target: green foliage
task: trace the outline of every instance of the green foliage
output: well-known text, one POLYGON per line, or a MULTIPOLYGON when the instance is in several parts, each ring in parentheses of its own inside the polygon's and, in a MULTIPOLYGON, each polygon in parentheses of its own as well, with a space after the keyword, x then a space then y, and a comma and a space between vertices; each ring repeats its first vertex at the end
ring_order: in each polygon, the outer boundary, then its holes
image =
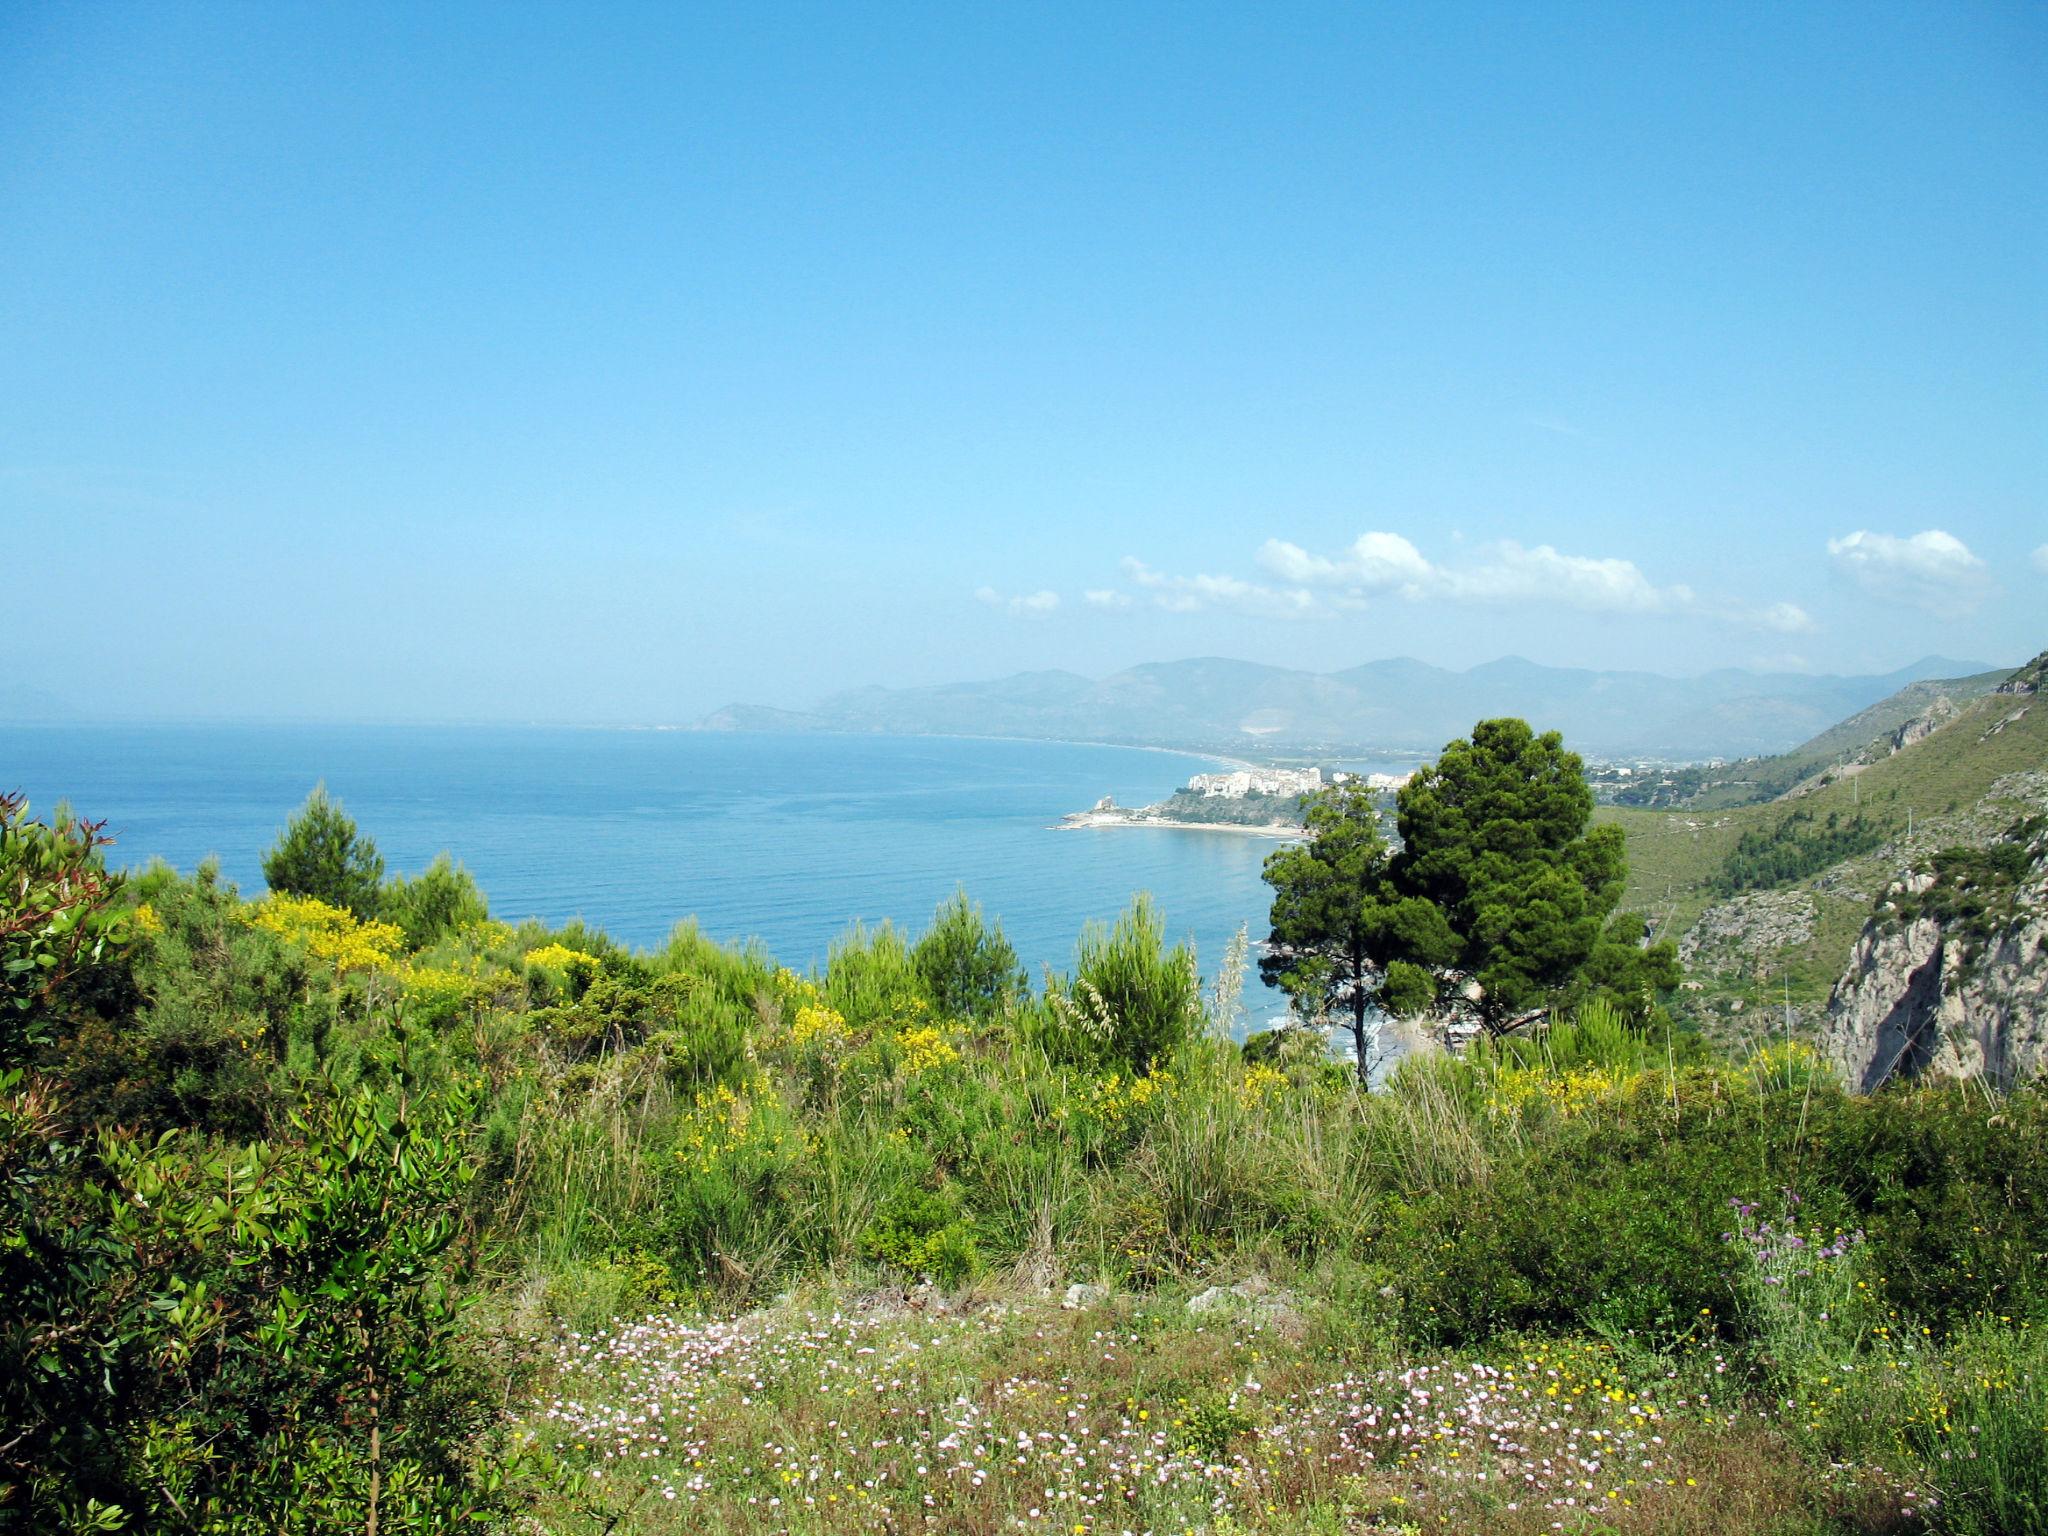
POLYGON ((2039 1530, 2048 1524, 2048 1464, 2041 1438, 2048 1423, 2048 1334, 1981 1314, 1963 1324, 1943 1348, 1925 1330, 1901 1324, 1899 1310, 1885 1306, 1878 1252, 1863 1233, 1806 1221, 1799 1196, 1788 1187, 1767 1215, 1752 1203, 1735 1207, 1736 1298, 1758 1357, 1759 1374, 1785 1405, 1787 1428, 1816 1461, 1905 1461, 1932 1474, 1942 1529, 1976 1536, 2039 1530))
POLYGON ((1658 1000, 1679 985, 1684 976, 1674 944, 1668 941, 1646 943, 1645 922, 1639 914, 1618 911, 1601 930, 1592 949, 1571 979, 1552 994, 1552 1012, 1569 1012, 1593 1003, 1605 1005, 1638 1030, 1669 1022, 1658 1000))
POLYGON ((739 1007, 748 1007, 773 981, 778 970, 771 957, 756 947, 727 947, 706 936, 693 918, 676 924, 665 944, 645 958, 654 972, 689 974, 711 989, 721 1001, 739 1007))
POLYGON ((459 1371, 447 1252, 471 1167, 465 1148, 475 1105, 463 1078, 412 1087, 402 1057, 382 1073, 390 1092, 310 1084, 293 1112, 282 1090, 284 1040, 300 1023, 302 973, 273 937, 236 920, 240 903, 206 868, 190 883, 157 868, 135 883, 117 918, 92 829, 63 817, 43 826, 11 799, 0 816, 0 935, 13 959, 3 1037, 15 1065, 0 1073, 0 1342, 0 1529, 142 1529, 187 1532, 325 1531, 381 1512, 384 1531, 436 1530, 482 1510, 461 1457, 482 1421, 453 1405, 459 1371))
MULTIPOLYGON (((1306 840, 1268 855, 1261 877, 1274 889, 1269 940, 1258 964, 1262 979, 1289 995, 1296 1017, 1314 1023, 1332 1015, 1348 1018, 1354 1037, 1357 1073, 1362 1083, 1368 1076, 1368 1017, 1375 1005, 1392 999, 1415 1011, 1419 1007, 1409 966, 1393 978, 1386 975, 1388 930, 1402 918, 1427 920, 1416 908, 1401 912, 1389 882, 1390 852, 1382 835, 1374 799, 1361 782, 1349 781, 1322 791, 1306 802, 1306 840)), ((1440 936, 1416 932, 1412 949, 1427 949, 1438 962, 1452 958, 1440 936)))
POLYGON ((104 869, 102 825, 78 820, 61 809, 50 823, 31 820, 25 798, 0 792, 0 1069, 23 1060, 33 1048, 48 1040, 67 991, 89 979, 125 934, 125 925, 114 903, 122 881, 104 869))
POLYGON ((1361 1081, 1367 1076, 1368 1014, 1470 1016, 1492 1034, 1514 1028, 1528 1015, 1601 997, 1640 1025, 1651 1021, 1658 995, 1680 979, 1674 947, 1641 944, 1642 920, 1613 916, 1626 881, 1623 834, 1613 827, 1591 828, 1592 800, 1579 758, 1553 733, 1538 737, 1519 719, 1481 721, 1470 740, 1454 741, 1397 793, 1399 851, 1384 846, 1371 796, 1359 784, 1341 784, 1310 802, 1307 841, 1269 856, 1263 877, 1276 891, 1262 976, 1289 992, 1304 1020, 1348 1013, 1361 1081))
POLYGON ((644 1043, 649 1037, 675 1023, 680 1006, 692 990, 688 979, 672 975, 643 986, 597 971, 577 998, 561 1005, 536 1008, 527 1015, 527 1027, 572 1062, 602 1052, 619 1053, 644 1043))
POLYGON ((331 1530, 338 1515, 360 1520, 383 1504, 383 1530, 437 1530, 480 1509, 460 1456, 482 1419, 455 1404, 462 1368, 443 1254, 457 1234, 456 1211, 471 1169, 464 1148, 471 1107, 456 1089, 412 1104, 365 1095, 311 1098, 293 1115, 288 1137, 234 1146, 175 1132, 150 1142, 106 1132, 89 1149, 52 1142, 40 1134, 38 1093, 16 1079, 0 1088, 0 1160, 10 1217, 0 1259, 11 1307, 0 1327, 0 1413, 18 1430, 0 1474, 31 1527, 82 1494, 118 1509, 141 1529, 216 1533, 331 1530))
POLYGON ((1663 1053, 1639 1031, 1630 1028, 1624 1015, 1610 1004, 1597 999, 1553 1020, 1546 1028, 1525 1034, 1479 1039, 1472 1044, 1467 1058, 1481 1074, 1519 1068, 1564 1073, 1587 1067, 1629 1074, 1639 1073, 1662 1063, 1663 1053))
POLYGON ((1210 1464, 1223 1463, 1236 1439, 1253 1431, 1257 1422, 1233 1397, 1211 1397, 1185 1406, 1173 1422, 1173 1439, 1176 1446, 1210 1464))
POLYGON ((273 892, 313 897, 366 919, 378 916, 384 863, 373 842, 361 835, 338 801, 329 798, 323 785, 315 787, 302 807, 291 818, 261 862, 266 883, 273 892))
POLYGON ((1783 885, 1880 846, 1888 835, 1886 827, 1858 812, 1844 819, 1839 811, 1829 811, 1823 822, 1808 808, 1799 808, 1768 829, 1744 832, 1713 881, 1713 889, 1722 896, 1783 885))
POLYGON ((418 878, 397 877, 386 884, 378 900, 378 916, 402 929, 408 950, 423 950, 440 939, 489 920, 488 904, 471 875, 444 852, 418 878))
POLYGON ((1969 956, 2020 918, 2020 892, 2037 856, 2039 835, 2048 821, 2038 816, 2013 824, 2004 840, 1984 847, 1957 847, 1936 852, 1931 861, 1932 883, 1922 892, 1897 897, 1895 921, 1908 924, 1926 918, 1965 939, 1969 956))
POLYGON ((277 1070, 296 1039, 307 1054, 333 1027, 338 1001, 329 987, 314 987, 305 956, 276 935, 241 920, 242 904, 208 864, 189 880, 158 864, 130 883, 132 942, 120 959, 118 986, 110 985, 71 1021, 48 1065, 64 1081, 66 1114, 74 1125, 116 1124, 151 1133, 185 1127, 245 1139, 258 1138, 278 1124, 290 1099, 277 1070))
POLYGON ((1927 1361, 1917 1373, 1919 1390, 1908 1397, 1895 1378, 1870 1406, 1877 1421, 1898 1424, 1915 1462, 1935 1470, 1947 1527, 1963 1536, 1995 1536, 2048 1529, 2048 1455, 2043 1455, 2043 1437, 2048 1431, 2048 1335, 2037 1329, 2020 1334, 1994 1326, 1980 1326, 1961 1339, 1951 1354, 1927 1361))
POLYGON ((1140 1074, 1169 1059, 1204 1023, 1199 974, 1192 949, 1184 944, 1166 948, 1163 917, 1149 897, 1141 893, 1111 927, 1090 923, 1078 941, 1075 973, 1068 979, 1050 978, 1047 986, 1044 1039, 1058 1057, 1079 1064, 1120 1065, 1140 1074))
POLYGON ((900 931, 886 922, 873 930, 858 924, 830 947, 822 988, 825 1004, 839 1013, 855 1030, 911 1017, 923 1004, 924 982, 900 931))
POLYGON ((1623 834, 1612 827, 1591 828, 1592 799, 1578 756, 1565 750, 1556 732, 1537 735, 1520 719, 1480 721, 1470 740, 1455 741, 1397 792, 1397 823, 1403 844, 1390 869, 1393 891, 1430 911, 1426 922, 1419 912, 1393 933, 1385 954, 1436 973, 1438 1007, 1469 1014, 1491 1033, 1503 1030, 1571 984, 1593 956, 1626 883, 1623 834), (1453 946, 1456 956, 1447 964, 1437 956, 1453 946))
MULTIPOLYGON (((1277 917, 1305 963, 1275 969, 1312 1008, 1332 1006, 1314 946, 1361 933, 1362 974, 1380 1005, 1412 988, 1428 1007, 1475 963, 1468 914, 1517 913, 1505 952, 1553 1011, 1548 1026, 1405 1062, 1384 1093, 1359 1096, 1305 1028, 1233 1046, 1215 1032, 1193 961, 1148 900, 1082 936, 1073 973, 1030 1000, 998 930, 957 897, 915 947, 887 927, 848 935, 815 979, 681 925, 659 949, 633 954, 595 930, 427 917, 424 947, 346 970, 263 928, 210 870, 60 887, 105 895, 106 924, 23 992, 0 1098, 0 1292, 0 1528, 316 1531, 364 1528, 374 1476, 382 1531, 488 1527, 505 1497, 490 1415, 523 1385, 460 1342, 460 1305, 478 1295, 534 1331, 651 1306, 751 1307, 814 1276, 967 1282, 1012 1269, 1035 1287, 1093 1274, 1167 1292, 1260 1268, 1305 1298, 1313 1275, 1343 1277, 1345 1316, 1312 1322, 1356 1349, 1493 1348, 1524 1335, 1593 1334, 1634 1351, 1719 1351, 1763 1401, 1811 1397, 1803 1370, 1862 1381, 1885 1328, 1920 1340, 1810 1432, 1814 1458, 1940 1470, 1942 1492, 1962 1529, 2016 1528, 2038 1497, 2021 1425, 2039 1411, 2040 1364, 2021 1330, 2048 1325, 2048 1096, 1911 1088, 1862 1099, 1839 1092, 1810 1052, 1782 1046, 1752 1061, 1709 1060, 1699 1039, 1657 1027, 1663 962, 1603 900, 1620 873, 1536 769, 1570 755, 1483 727, 1484 755, 1433 786, 1398 857, 1341 795, 1323 800, 1320 838, 1274 862, 1277 917), (1729 1211, 1798 1191, 1802 1221, 1862 1234, 1848 1302, 1752 1284, 1729 1211), (1912 1413, 1904 1382, 1981 1426, 1979 1456, 1912 1413), (428 1006, 444 979, 460 1006, 428 1006)), ((1195 1374, 1153 1403, 1153 1426, 1191 1456, 1243 1456, 1261 1406, 1195 1374)), ((0 886, 0 946, 48 946, 46 880, 0 886)), ((2003 866, 1970 865, 1938 901, 1983 894, 2003 866)), ((54 828, 12 840, 47 865, 54 828)), ((1044 1340, 1020 1336, 1011 1368, 1031 1369, 1044 1340)), ((96 870, 74 833, 58 861, 96 870)))
POLYGON ((1028 993, 1029 981, 1000 926, 987 924, 979 907, 962 890, 938 909, 931 927, 920 938, 910 954, 926 997, 934 1009, 945 1017, 984 1019, 1000 1014, 1008 1004, 1028 993))
POLYGON ((972 1226, 963 1216, 957 1189, 935 1191, 912 1188, 892 1194, 861 1241, 865 1252, 913 1275, 928 1276, 942 1286, 956 1286, 978 1273, 982 1265, 972 1226))

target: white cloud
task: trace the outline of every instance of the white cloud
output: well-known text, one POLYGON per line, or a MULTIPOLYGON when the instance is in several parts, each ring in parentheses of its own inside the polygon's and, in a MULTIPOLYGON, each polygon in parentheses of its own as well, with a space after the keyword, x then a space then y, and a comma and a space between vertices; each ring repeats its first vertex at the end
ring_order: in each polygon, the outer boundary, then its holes
POLYGON ((1527 546, 1513 540, 1498 541, 1472 559, 1455 564, 1434 563, 1406 536, 1385 530, 1367 532, 1335 555, 1322 555, 1285 540, 1269 539, 1256 552, 1258 566, 1289 585, 1278 590, 1228 577, 1165 577, 1133 559, 1125 562, 1126 572, 1136 584, 1151 589, 1158 605, 1181 612, 1226 604, 1246 613, 1299 615, 1323 606, 1353 612, 1381 599, 1479 604, 1535 604, 1614 614, 1689 614, 1744 627, 1784 634, 1811 632, 1816 626, 1807 611, 1787 601, 1761 604, 1703 597, 1685 584, 1656 585, 1631 559, 1565 553, 1550 544, 1527 546))
POLYGON ((2035 549, 2031 557, 2032 563, 2037 570, 2044 574, 2048 574, 2048 544, 2043 544, 2035 549))
POLYGON ((1593 612, 1654 612, 1693 606, 1693 594, 1682 585, 1659 590, 1631 560, 1562 554, 1550 544, 1527 548, 1512 540, 1499 542, 1484 563, 1465 570, 1440 571, 1448 596, 1482 602, 1545 601, 1593 612))
POLYGON ((1313 554, 1287 541, 1268 539, 1256 556, 1262 567, 1292 583, 1336 586, 1369 593, 1393 590, 1408 596, 1420 596, 1441 574, 1407 538, 1390 532, 1366 532, 1350 548, 1334 559, 1313 554))
MULTIPOLYGON (((1759 627, 1787 634, 1810 632, 1816 627, 1810 615, 1796 604, 1780 601, 1760 609, 1748 611, 1743 620, 1759 627)), ((1806 665, 1802 659, 1800 666, 1806 665)))
POLYGON ((1131 606, 1132 600, 1128 594, 1112 589, 1091 589, 1083 592, 1083 599, 1091 607, 1107 610, 1121 610, 1131 606))
POLYGON ((1961 541, 1943 530, 1930 529, 1905 537, 1860 530, 1826 544, 1837 568, 1870 593, 1937 609, 1973 605, 1988 580, 1988 567, 1961 541))
POLYGON ((1313 594, 1299 587, 1278 589, 1225 575, 1173 575, 1157 571, 1132 556, 1123 561, 1124 574, 1136 585, 1151 593, 1154 604, 1165 611, 1180 613, 1220 610, 1256 617, 1299 618, 1315 612, 1318 605, 1313 594))
POLYGON ((1391 593, 1411 602, 1432 597, 1485 603, 1541 600, 1594 611, 1645 612, 1692 605, 1692 594, 1684 587, 1657 589, 1631 560, 1564 554, 1548 544, 1528 548, 1513 540, 1499 542, 1477 564, 1453 568, 1431 562, 1409 539, 1390 531, 1366 532, 1336 558, 1317 555, 1285 541, 1268 539, 1256 557, 1264 568, 1299 584, 1335 587, 1358 598, 1391 593))
POLYGON ((983 586, 974 593, 976 599, 986 605, 1004 610, 1013 616, 1036 617, 1051 613, 1060 606, 1061 599, 1056 592, 1045 590, 1027 594, 1006 595, 989 586, 983 586))

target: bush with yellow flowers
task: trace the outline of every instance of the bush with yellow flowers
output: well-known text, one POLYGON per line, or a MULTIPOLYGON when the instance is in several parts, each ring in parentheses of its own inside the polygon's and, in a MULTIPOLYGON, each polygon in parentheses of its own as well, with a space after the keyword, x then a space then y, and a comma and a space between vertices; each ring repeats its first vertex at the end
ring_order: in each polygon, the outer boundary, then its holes
POLYGON ((397 925, 359 918, 348 910, 308 896, 273 893, 244 909, 243 917, 251 926, 274 934, 341 972, 390 967, 402 948, 403 937, 397 925))

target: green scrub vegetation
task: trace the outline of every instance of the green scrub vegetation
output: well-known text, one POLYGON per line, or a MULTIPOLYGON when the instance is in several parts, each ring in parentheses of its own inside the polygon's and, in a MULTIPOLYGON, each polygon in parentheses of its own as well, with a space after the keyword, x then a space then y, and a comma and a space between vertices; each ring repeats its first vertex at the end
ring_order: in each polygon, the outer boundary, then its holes
POLYGON ((2045 1528, 2048 1108, 2038 1091, 1921 1086, 1850 1096, 1798 1042, 1734 1059, 1670 1025, 1650 971, 1597 967, 1625 872, 1574 793, 1518 856, 1487 806, 1517 793, 1503 762, 1576 786, 1554 738, 1481 730, 1406 804, 1406 866, 1333 810, 1318 923, 1353 876, 1374 900, 1430 901, 1451 935, 1429 996, 1497 975, 1545 1019, 1450 1053, 1419 1051, 1370 1090, 1307 1029, 1231 1043, 1241 954, 1208 980, 1148 902, 1081 936, 1072 970, 1033 988, 997 926, 961 895, 921 934, 855 930, 806 974, 682 924, 661 947, 634 952, 586 926, 507 925, 453 863, 365 885, 375 849, 329 804, 320 856, 293 863, 346 878, 246 897, 211 870, 108 871, 92 824, 0 800, 0 1531, 295 1532, 543 1531, 2012 1532, 2045 1528), (1515 901, 1556 908, 1558 943, 1517 947, 1515 901))

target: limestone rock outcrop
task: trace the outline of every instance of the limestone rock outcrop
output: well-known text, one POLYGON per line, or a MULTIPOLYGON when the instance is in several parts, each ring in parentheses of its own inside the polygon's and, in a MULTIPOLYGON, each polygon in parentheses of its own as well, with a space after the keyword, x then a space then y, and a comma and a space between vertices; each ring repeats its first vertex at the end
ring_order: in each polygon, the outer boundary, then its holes
POLYGON ((2044 651, 2016 671, 1993 691, 1997 694, 2030 696, 2038 693, 2044 681, 2048 679, 2048 651, 2044 651))
POLYGON ((1890 752, 1894 755, 1924 739, 1956 718, 1959 713, 1957 706, 1946 696, 1937 696, 1924 713, 1904 723, 1891 735, 1890 752))
POLYGON ((2016 878, 2007 884, 1981 878, 1957 891, 1958 900, 1927 900, 1938 878, 1924 871, 1895 883, 1857 942, 1849 966, 1832 991, 1822 1051, 1852 1091, 1871 1091, 1893 1077, 1977 1078, 2003 1088, 2048 1073, 2048 840, 2035 827, 2016 878))

